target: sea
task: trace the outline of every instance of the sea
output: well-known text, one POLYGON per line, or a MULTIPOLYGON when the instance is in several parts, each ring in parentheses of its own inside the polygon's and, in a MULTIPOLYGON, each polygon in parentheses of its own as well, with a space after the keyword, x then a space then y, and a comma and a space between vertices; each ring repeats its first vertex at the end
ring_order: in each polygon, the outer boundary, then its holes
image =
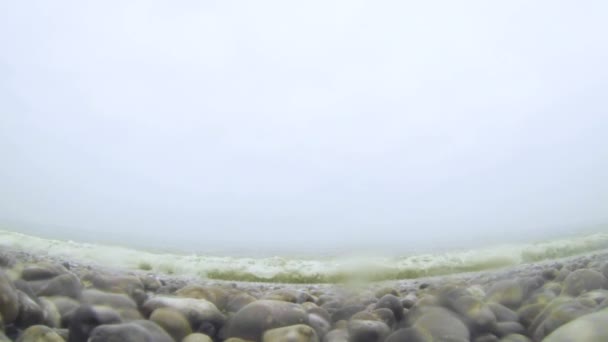
POLYGON ((504 243, 485 243, 465 248, 451 248, 443 246, 439 249, 421 252, 404 250, 400 252, 393 249, 385 253, 374 251, 340 251, 333 254, 301 255, 254 253, 247 255, 202 251, 184 253, 178 249, 133 247, 127 240, 120 243, 95 243, 62 238, 57 238, 15 231, 4 228, 0 232, 0 248, 7 247, 21 249, 31 253, 94 265, 131 270, 135 269, 161 274, 230 281, 312 284, 323 283, 336 283, 352 280, 378 281, 406 279, 490 270, 541 261, 558 259, 608 249, 608 232, 603 229, 581 232, 532 241, 504 243))

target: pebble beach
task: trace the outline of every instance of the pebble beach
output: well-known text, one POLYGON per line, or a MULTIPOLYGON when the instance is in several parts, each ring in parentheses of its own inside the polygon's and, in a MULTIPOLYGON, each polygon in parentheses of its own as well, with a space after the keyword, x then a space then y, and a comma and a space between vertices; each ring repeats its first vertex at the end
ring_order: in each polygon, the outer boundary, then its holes
POLYGON ((105 267, 4 246, 0 254, 0 341, 175 341, 179 342, 214 341, 328 341, 387 342, 406 341, 511 341, 607 341, 608 334, 608 250, 603 250, 575 256, 485 271, 423 278, 365 283, 319 284, 286 284, 222 281, 163 274, 142 270, 105 267))

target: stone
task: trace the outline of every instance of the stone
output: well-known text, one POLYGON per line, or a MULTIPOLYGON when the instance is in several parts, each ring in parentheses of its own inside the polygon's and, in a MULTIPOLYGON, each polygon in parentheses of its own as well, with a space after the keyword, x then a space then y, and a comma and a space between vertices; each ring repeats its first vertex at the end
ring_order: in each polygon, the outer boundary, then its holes
POLYGON ((14 285, 5 272, 0 268, 0 314, 2 317, 5 324, 9 324, 13 323, 16 319, 19 313, 19 296, 16 289, 14 285))
POLYGON ((43 262, 35 264, 30 264, 24 267, 21 273, 21 279, 28 281, 45 280, 53 278, 60 275, 68 273, 68 270, 64 266, 47 262, 43 262))
POLYGON ((379 308, 372 311, 372 313, 380 320, 384 322, 388 326, 392 328, 396 323, 396 320, 394 316, 393 311, 387 308, 379 308))
POLYGON ((496 327, 497 320, 493 312, 488 305, 479 299, 469 295, 463 295, 453 300, 450 307, 453 311, 459 314, 463 322, 467 325, 469 330, 476 335, 480 335, 484 333, 488 333, 494 331, 496 327))
POLYGON ((247 293, 243 292, 230 297, 225 307, 226 312, 230 312, 235 313, 248 304, 257 300, 256 298, 247 293))
POLYGON ((416 304, 416 301, 417 299, 413 297, 407 297, 402 299, 401 300, 401 301, 403 308, 410 309, 416 304))
POLYGON ((558 328, 546 337, 542 342, 571 342, 569 341, 585 342, 608 341, 608 310, 605 309, 600 311, 582 316, 565 324, 558 328))
POLYGON ((545 308, 547 304, 543 304, 539 303, 540 304, 533 304, 522 306, 517 312, 519 317, 519 321, 525 326, 530 326, 535 320, 538 316, 545 308))
POLYGON ((42 309, 39 304, 22 291, 17 290, 19 302, 19 313, 16 319, 15 323, 18 327, 22 328, 26 328, 33 325, 37 325, 42 323, 44 319, 44 314, 42 309))
POLYGON ((312 302, 313 300, 312 296, 311 296, 305 292, 293 289, 279 289, 271 292, 265 295, 262 299, 271 300, 278 300, 301 304, 305 302, 312 302))
POLYGON ((349 337, 347 331, 344 329, 334 329, 327 333, 324 337, 322 341, 325 342, 349 342, 349 337))
POLYGON ((17 342, 65 342, 65 340, 56 332, 51 328, 47 327, 43 325, 33 325, 26 329, 22 334, 17 340, 17 342))
POLYGON ((287 341, 292 342, 318 342, 319 340, 317 335, 314 329, 307 325, 302 324, 298 324, 289 326, 267 330, 263 335, 262 342, 283 342, 287 341))
POLYGON ((182 297, 200 299, 206 300, 212 303, 220 310, 224 310, 227 303, 230 298, 230 292, 225 289, 221 287, 215 286, 188 285, 176 291, 176 296, 182 297))
POLYGON ((156 296, 146 301, 141 309, 147 317, 155 310, 159 308, 171 308, 181 313, 188 320, 193 331, 203 332, 208 335, 214 336, 217 332, 225 323, 225 317, 217 308, 213 303, 203 299, 199 299, 182 297, 156 296))
POLYGON ((77 299, 79 298, 83 287, 78 277, 71 273, 66 273, 47 280, 36 293, 37 296, 64 296, 72 298, 77 299))
POLYGON ((110 308, 102 307, 95 307, 88 305, 82 305, 68 315, 68 325, 70 333, 69 335, 68 342, 72 342, 87 341, 91 333, 96 327, 107 324, 116 324, 123 323, 118 313, 110 308))
POLYGON ((403 318, 403 306, 400 299, 396 296, 391 294, 387 294, 380 298, 376 304, 376 308, 385 308, 391 310, 394 316, 397 321, 401 321, 403 318))
POLYGON ((563 295, 567 295, 575 297, 583 293, 593 290, 605 288, 607 284, 607 279, 600 272, 589 269, 579 269, 569 274, 564 281, 564 286, 562 292, 563 295))
POLYGON ((98 326, 92 330, 88 342, 99 342, 122 341, 143 341, 166 342, 174 342, 173 338, 166 333, 160 326, 153 322, 145 320, 138 320, 127 323, 117 324, 106 324, 98 326))
POLYGON ((308 321, 308 325, 314 329, 319 339, 323 338, 331 329, 331 325, 328 320, 321 316, 315 313, 307 312, 308 321))
POLYGON ((382 321, 364 320, 353 320, 348 321, 347 329, 351 342, 382 342, 389 335, 391 331, 389 327, 382 321))
POLYGON ((316 304, 311 302, 305 302, 301 304, 302 308, 309 314, 315 314, 325 319, 326 321, 331 322, 331 315, 324 308, 320 307, 316 304))
POLYGON ((220 336, 222 338, 237 337, 255 341, 261 339, 265 331, 276 328, 299 324, 308 324, 308 317, 306 312, 300 305, 283 301, 269 300, 258 300, 247 305, 237 312, 227 323, 224 329, 222 329, 220 336))
POLYGON ((504 337, 499 341, 502 342, 531 342, 531 341, 527 336, 520 334, 512 334, 504 337))
POLYGON ((87 289, 82 292, 81 299, 82 304, 87 304, 93 306, 106 306, 110 307, 120 314, 121 318, 125 321, 142 319, 141 315, 138 310, 137 304, 132 298, 125 294, 117 293, 110 293, 95 289, 87 289))
POLYGON ((476 342, 497 342, 499 341, 498 337, 493 334, 488 333, 477 336, 473 341, 476 342))
MULTIPOLYGON (((204 334, 200 333, 193 333, 188 335, 182 339, 181 342, 213 342, 213 340, 208 336, 204 334)), ((181 340, 176 340, 176 341, 180 341, 181 340)), ((239 341, 235 341, 233 342, 237 342, 239 341)))
POLYGON ((105 291, 130 295, 136 290, 140 290, 145 291, 144 286, 140 278, 134 275, 116 275, 104 274, 97 272, 89 272, 82 276, 83 281, 91 284, 94 288, 105 291))
POLYGON ((397 330, 387 337, 386 342, 405 342, 403 341, 412 342, 432 342, 431 337, 423 333, 415 328, 410 327, 397 330))
POLYGON ((544 279, 549 280, 554 280, 557 276, 559 272, 556 268, 549 268, 544 270, 543 270, 541 274, 544 279))
POLYGON ((61 327, 61 315, 58 310, 54 303, 46 297, 39 297, 38 300, 43 313, 43 323, 41 324, 48 326, 52 328, 57 328, 61 327))
POLYGON ((96 305, 104 305, 109 306, 115 309, 122 308, 137 309, 137 305, 133 299, 126 294, 116 293, 111 293, 95 289, 87 289, 82 292, 81 301, 83 304, 96 305))
POLYGON ((66 326, 69 325, 69 320, 70 314, 80 306, 80 303, 74 299, 68 297, 60 296, 53 296, 49 297, 39 297, 40 300, 45 299, 51 302, 55 307, 55 309, 59 312, 60 316, 60 320, 61 324, 66 326))
POLYGON ((378 289, 375 293, 375 297, 379 299, 384 296, 388 294, 390 294, 397 297, 399 296, 399 293, 397 289, 390 287, 385 287, 378 289))
POLYGON ((517 309, 523 301, 525 295, 524 290, 522 286, 519 282, 515 280, 508 279, 506 280, 498 281, 492 285, 488 291, 486 298, 486 301, 494 302, 499 303, 503 305, 512 309, 517 309))
POLYGON ((161 327, 170 335, 177 341, 181 341, 184 337, 192 333, 191 327, 188 321, 183 314, 171 308, 165 308, 159 308, 153 311, 149 319, 157 324, 161 327))
POLYGON ((339 309, 332 314, 332 322, 336 322, 342 320, 348 320, 355 314, 366 309, 366 307, 362 305, 356 304, 354 305, 349 305, 339 309))
POLYGON ((139 277, 144 290, 147 291, 156 292, 162 286, 162 282, 156 276, 150 275, 144 275, 139 277))
POLYGON ((500 337, 509 336, 507 335, 514 334, 521 334, 525 333, 525 328, 518 322, 498 322, 496 328, 496 334, 500 337))
POLYGON ((544 314, 539 315, 539 318, 545 318, 538 324, 533 324, 536 328, 534 330, 533 339, 541 341, 545 337, 561 326, 579 317, 592 312, 593 309, 581 304, 577 299, 564 298, 564 301, 560 301, 556 300, 548 305, 544 314))
POLYGON ((446 309, 438 307, 434 307, 432 308, 427 308, 426 312, 422 314, 422 316, 415 321, 414 328, 415 328, 425 335, 431 336, 434 340, 439 341, 462 342, 469 341, 470 337, 470 332, 464 323, 454 314, 450 311, 446 309))
POLYGON ((9 252, 0 252, 0 268, 13 268, 16 264, 17 266, 17 261, 14 255, 13 255, 9 252))
POLYGON ((497 303, 488 303, 488 307, 494 314, 498 322, 507 322, 511 321, 514 322, 519 321, 519 315, 514 311, 501 304, 497 303))

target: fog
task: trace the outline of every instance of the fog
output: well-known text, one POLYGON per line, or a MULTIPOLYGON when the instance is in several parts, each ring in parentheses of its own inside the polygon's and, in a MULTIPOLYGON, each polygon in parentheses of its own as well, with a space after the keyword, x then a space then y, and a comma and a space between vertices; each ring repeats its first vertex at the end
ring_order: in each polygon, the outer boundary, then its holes
POLYGON ((608 2, 524 1, 409 1, 305 1, 180 1, 5 1, 0 4, 0 227, 52 237, 204 252, 277 250, 288 251, 330 251, 359 245, 409 250, 537 239, 608 222, 608 24, 608 2))

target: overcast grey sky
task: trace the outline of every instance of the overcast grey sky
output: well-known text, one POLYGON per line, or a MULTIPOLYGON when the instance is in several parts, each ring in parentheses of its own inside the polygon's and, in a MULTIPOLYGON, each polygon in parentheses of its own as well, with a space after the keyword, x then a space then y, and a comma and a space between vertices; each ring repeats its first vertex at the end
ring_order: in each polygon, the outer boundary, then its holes
POLYGON ((81 232, 106 231, 91 238, 144 239, 178 245, 249 247, 253 245, 312 246, 337 246, 358 240, 407 246, 471 240, 491 236, 509 239, 526 236, 532 228, 608 222, 608 1, 343 1, 0 1, 0 219, 75 228, 81 232))

